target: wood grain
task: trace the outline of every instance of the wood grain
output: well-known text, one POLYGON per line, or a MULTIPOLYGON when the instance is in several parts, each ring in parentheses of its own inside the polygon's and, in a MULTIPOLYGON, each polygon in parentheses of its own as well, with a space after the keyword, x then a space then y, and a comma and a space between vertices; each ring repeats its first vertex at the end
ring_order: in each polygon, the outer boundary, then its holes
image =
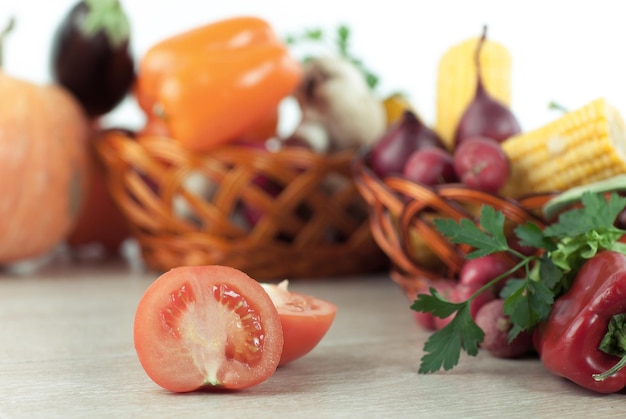
POLYGON ((499 360, 482 353, 476 358, 463 357, 457 369, 444 373, 420 376, 417 372, 426 334, 413 321, 408 302, 398 287, 385 275, 376 276, 292 281, 291 289, 334 301, 339 307, 336 322, 319 346, 307 356, 280 369, 267 381, 246 391, 226 394, 195 393, 173 394, 159 388, 144 373, 135 356, 132 339, 132 325, 135 307, 144 290, 158 274, 133 272, 123 265, 77 265, 62 264, 25 276, 0 276, 0 418, 76 418, 245 417, 433 417, 437 418, 532 417, 614 417, 626 413, 623 394, 603 396, 588 392, 545 371, 537 359, 499 360))

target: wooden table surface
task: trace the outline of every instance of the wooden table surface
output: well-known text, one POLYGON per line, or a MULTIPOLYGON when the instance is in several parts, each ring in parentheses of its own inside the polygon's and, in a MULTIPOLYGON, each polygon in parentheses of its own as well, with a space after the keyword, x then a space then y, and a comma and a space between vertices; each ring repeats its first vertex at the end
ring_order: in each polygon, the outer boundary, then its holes
POLYGON ((483 353, 474 358, 463 357, 459 366, 450 372, 425 375, 417 374, 423 343, 428 335, 413 322, 408 301, 387 275, 291 281, 291 289, 334 301, 339 308, 335 323, 321 343, 305 357, 279 369, 266 382, 245 391, 223 394, 200 393, 174 394, 161 389, 149 379, 138 362, 133 348, 132 327, 135 307, 144 290, 158 274, 132 270, 123 263, 106 264, 60 263, 26 275, 3 274, 0 278, 0 418, 109 417, 113 418, 224 417, 421 417, 425 418, 520 417, 614 417, 626 414, 626 394, 600 395, 588 392, 545 371, 537 359, 500 360, 483 353))

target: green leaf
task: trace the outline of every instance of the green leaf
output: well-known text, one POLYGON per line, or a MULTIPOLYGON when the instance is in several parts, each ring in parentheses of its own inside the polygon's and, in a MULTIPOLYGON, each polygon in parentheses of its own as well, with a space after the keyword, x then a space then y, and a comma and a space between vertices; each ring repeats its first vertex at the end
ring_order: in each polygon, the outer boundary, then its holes
POLYGON ((349 57, 348 49, 350 32, 348 27, 345 25, 340 25, 337 30, 337 45, 341 55, 345 57, 349 57))
POLYGON ((324 33, 322 29, 310 29, 305 32, 304 36, 306 39, 313 40, 322 40, 324 37, 324 33))
POLYGON ((369 72, 365 73, 365 78, 368 85, 372 90, 376 88, 379 82, 379 77, 369 72))
POLYGON ((626 197, 620 197, 617 193, 613 192, 607 200, 603 194, 597 194, 587 193, 582 195, 582 201, 585 208, 595 205, 595 208, 590 208, 590 213, 594 214, 594 220, 598 223, 598 227, 602 227, 611 228, 614 224, 617 217, 624 208, 626 208, 626 197))
POLYGON ((422 357, 419 373, 424 374, 437 372, 442 368, 445 370, 449 370, 455 367, 459 361, 462 349, 470 355, 475 356, 478 352, 478 346, 484 338, 484 332, 474 322, 470 316, 470 304, 464 304, 450 323, 438 331, 432 334, 424 345, 424 351, 428 353, 422 357))
POLYGON ((471 246, 475 249, 466 256, 470 259, 476 258, 497 252, 509 250, 509 247, 504 232, 504 216, 501 212, 497 212, 491 207, 485 205, 481 211, 480 223, 484 230, 481 230, 475 223, 468 219, 461 219, 459 223, 449 219, 435 219, 434 222, 436 228, 453 243, 466 244, 471 246))
POLYGON ((579 256, 583 253, 590 252, 590 247, 592 244, 587 242, 584 235, 573 238, 567 237, 563 239, 557 244, 557 248, 553 251, 552 251, 550 256, 554 264, 559 267, 562 271, 567 272, 572 271, 572 265, 574 265, 579 256))
POLYGON ((626 313, 620 313, 612 316, 609 322, 608 330, 602 339, 598 348, 603 352, 610 355, 614 355, 618 357, 622 357, 626 356, 626 313))
POLYGON ((616 218, 619 214, 626 206, 626 198, 621 197, 613 192, 607 201, 603 194, 597 194, 586 192, 582 194, 581 201, 584 207, 572 209, 561 214, 557 222, 550 225, 544 231, 544 235, 561 239, 562 238, 577 236, 601 228, 612 228, 616 218))
POLYGON ((577 236, 563 238, 557 243, 557 247, 550 254, 552 261, 556 265, 566 274, 570 273, 574 274, 581 268, 585 261, 593 257, 601 250, 624 250, 626 247, 619 245, 618 240, 624 233, 624 232, 612 226, 608 227, 601 227, 584 233, 577 236))
MULTIPOLYGON (((604 193, 581 193, 582 207, 568 210, 562 213, 557 221, 543 229, 531 222, 519 226, 514 230, 521 244, 543 250, 540 256, 524 256, 509 247, 504 232, 505 216, 491 207, 482 207, 478 226, 469 219, 463 219, 459 222, 449 219, 434 219, 435 227, 453 243, 470 245, 474 250, 466 257, 473 258, 501 251, 511 252, 521 258, 517 266, 526 268, 526 277, 509 279, 500 294, 504 300, 504 311, 513 325, 508 337, 512 341, 521 331, 530 331, 540 322, 548 318, 555 299, 569 289, 578 271, 586 260, 593 257, 603 248, 626 253, 626 243, 617 242, 626 232, 614 227, 615 219, 626 205, 626 199, 614 194, 607 200, 604 193)), ((411 308, 419 311, 436 313, 439 317, 446 317, 456 311, 456 316, 447 326, 432 335, 424 346, 425 353, 420 368, 421 374, 452 368, 458 363, 461 350, 465 350, 471 355, 475 354, 484 334, 472 320, 469 311, 471 299, 462 303, 449 303, 431 289, 432 296, 418 297, 411 308)))
POLYGON ((545 286, 554 292, 555 294, 560 291, 559 286, 562 280, 563 276, 563 272, 559 268, 548 256, 547 254, 544 254, 541 260, 538 265, 539 267, 539 277, 545 286))
POLYGON ((528 246, 539 249, 549 249, 555 246, 553 241, 549 238, 545 236, 543 230, 536 224, 532 222, 527 222, 527 223, 518 225, 514 231, 516 236, 519 240, 519 243, 524 246, 528 246))
POLYGON ((607 247, 607 250, 610 250, 619 253, 626 254, 626 243, 616 241, 609 247, 607 247))
POLYGON ((426 313, 430 313, 437 317, 445 318, 457 311, 462 305, 462 303, 454 303, 446 301, 439 293, 436 289, 432 288, 430 290, 430 294, 418 294, 416 299, 411 306, 412 310, 426 313))
POLYGON ((372 91, 379 84, 379 78, 364 65, 361 60, 351 54, 349 43, 351 35, 350 29, 347 25, 343 24, 338 26, 335 39, 330 39, 322 29, 311 29, 305 30, 303 34, 299 35, 288 35, 283 38, 286 45, 294 46, 302 41, 307 41, 315 43, 325 42, 333 46, 338 54, 352 63, 359 71, 362 75, 365 81, 372 91))
POLYGON ((554 299, 554 295, 550 289, 545 286, 542 282, 538 282, 527 279, 510 279, 506 284, 502 291, 502 295, 505 299, 504 306, 504 313, 509 317, 513 327, 509 333, 509 340, 514 339, 521 331, 530 330, 535 327, 538 322, 547 318, 550 312, 554 299))
POLYGON ((507 247, 507 240, 504 231, 504 227, 505 217, 503 213, 494 209, 493 207, 484 205, 481 210, 480 226, 488 233, 503 247, 507 247))

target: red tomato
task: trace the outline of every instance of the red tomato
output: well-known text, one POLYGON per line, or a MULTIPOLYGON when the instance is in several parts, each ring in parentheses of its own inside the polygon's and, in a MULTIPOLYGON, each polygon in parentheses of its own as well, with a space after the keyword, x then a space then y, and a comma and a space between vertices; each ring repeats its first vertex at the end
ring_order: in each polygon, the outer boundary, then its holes
POLYGON ((134 326, 134 342, 139 361, 150 378, 164 388, 174 392, 187 392, 197 390, 226 389, 244 389, 263 382, 274 372, 280 359, 283 345, 283 334, 278 313, 270 298, 258 282, 235 268, 214 265, 175 268, 165 273, 152 283, 141 299, 136 312, 134 326))
POLYGON ((284 365, 309 353, 322 339, 333 323, 337 310, 335 305, 327 301, 314 297, 293 292, 287 290, 288 281, 284 281, 277 285, 271 284, 261 284, 270 296, 278 311, 283 330, 284 342, 283 350, 279 365, 284 365))

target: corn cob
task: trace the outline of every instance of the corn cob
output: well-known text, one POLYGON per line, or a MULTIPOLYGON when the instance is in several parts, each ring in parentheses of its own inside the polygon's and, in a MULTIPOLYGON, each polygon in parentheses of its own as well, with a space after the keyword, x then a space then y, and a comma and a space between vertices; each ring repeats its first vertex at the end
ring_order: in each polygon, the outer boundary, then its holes
POLYGON ((414 111, 412 106, 408 100, 405 96, 399 93, 395 93, 383 99, 383 105, 385 109, 387 122, 388 127, 400 120, 405 110, 409 110, 414 111))
MULTIPOLYGON (((476 90, 477 80, 475 54, 480 37, 476 37, 464 41, 449 48, 441 58, 438 66, 436 130, 442 138, 447 148, 452 149, 454 137, 458 122, 473 98, 476 90)), ((480 58, 481 73, 486 90, 493 97, 505 105, 510 107, 511 99, 511 56, 507 48, 496 42, 486 39, 481 51, 480 58)))
POLYGON ((561 117, 537 129, 511 138, 503 142, 502 146, 510 161, 511 173, 509 181, 501 193, 505 196, 512 197, 547 191, 563 191, 573 187, 605 179, 620 174, 626 173, 626 127, 620 113, 604 99, 600 98, 593 101, 579 109, 567 113, 561 117))

